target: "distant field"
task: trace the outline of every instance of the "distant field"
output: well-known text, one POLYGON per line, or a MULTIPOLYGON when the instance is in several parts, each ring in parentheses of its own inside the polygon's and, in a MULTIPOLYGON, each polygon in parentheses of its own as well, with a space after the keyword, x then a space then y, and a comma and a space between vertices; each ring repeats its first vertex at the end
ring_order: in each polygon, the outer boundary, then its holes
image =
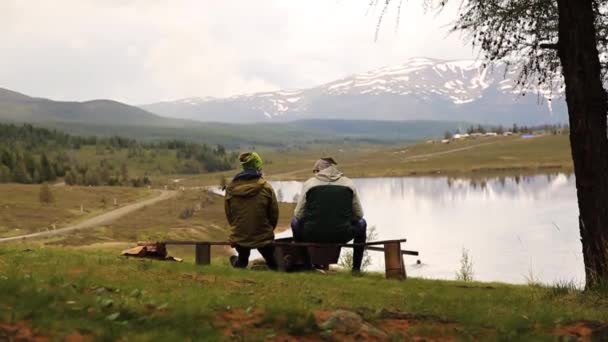
POLYGON ((152 195, 149 190, 141 188, 117 187, 86 187, 50 186, 55 201, 50 204, 43 204, 39 202, 40 185, 0 184, 0 233, 0 237, 19 235, 53 229, 53 225, 58 228, 115 208, 113 203, 116 197, 118 207, 152 195), (81 213, 81 204, 84 209, 81 213))
POLYGON ((359 162, 348 160, 342 165, 343 170, 354 177, 401 176, 423 174, 470 174, 500 172, 537 172, 549 169, 572 170, 572 163, 568 137, 564 135, 549 135, 526 139, 519 137, 490 137, 464 141, 458 141, 447 144, 420 144, 371 154, 359 162))
MULTIPOLYGON (((559 170, 568 172, 572 170, 572 163, 568 135, 545 135, 523 140, 520 136, 504 137, 487 137, 458 141, 447 144, 423 142, 418 143, 392 146, 372 145, 355 146, 343 145, 320 145, 313 149, 283 151, 261 150, 260 153, 265 161, 264 172, 267 178, 277 180, 302 180, 310 177, 313 164, 320 156, 331 156, 335 158, 340 169, 351 177, 374 177, 435 175, 444 174, 451 175, 474 176, 498 173, 536 173, 559 170)), ((236 172, 214 173, 193 176, 173 177, 182 179, 180 184, 192 185, 201 184, 209 185, 218 184, 221 177, 230 177, 236 172)), ((166 177, 160 183, 165 182, 170 178, 166 177)))

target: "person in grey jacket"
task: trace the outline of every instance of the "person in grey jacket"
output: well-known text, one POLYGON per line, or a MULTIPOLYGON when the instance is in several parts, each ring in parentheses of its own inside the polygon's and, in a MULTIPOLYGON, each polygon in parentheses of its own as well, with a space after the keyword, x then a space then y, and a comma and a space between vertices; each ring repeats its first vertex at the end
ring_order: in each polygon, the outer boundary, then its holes
MULTIPOLYGON (((355 243, 365 243, 367 226, 357 190, 352 180, 344 176, 342 172, 337 168, 337 164, 334 159, 329 157, 318 160, 313 167, 314 176, 304 183, 294 214, 292 222, 292 229, 295 241, 304 242, 333 243, 345 243, 353 239, 355 243)), ((354 248, 353 257, 353 272, 360 272, 364 250, 363 246, 354 248)))

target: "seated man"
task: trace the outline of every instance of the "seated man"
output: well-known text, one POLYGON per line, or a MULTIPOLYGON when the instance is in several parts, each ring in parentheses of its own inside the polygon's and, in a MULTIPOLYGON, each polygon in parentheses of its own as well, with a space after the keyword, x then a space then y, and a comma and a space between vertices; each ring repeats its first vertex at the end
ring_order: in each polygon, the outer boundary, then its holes
MULTIPOLYGON (((367 223, 363 218, 363 212, 354 183, 336 168, 337 163, 331 158, 322 158, 316 162, 313 168, 314 177, 305 182, 295 210, 292 222, 292 229, 295 241, 304 242, 333 243, 345 243, 354 239, 354 243, 365 243, 367 223)), ((364 251, 363 246, 354 248, 353 255, 353 272, 360 272, 364 251)))
POLYGON ((277 269, 277 264, 274 257, 274 230, 277 226, 279 213, 277 198, 271 185, 263 178, 261 170, 263 162, 259 155, 254 152, 240 154, 239 160, 244 170, 236 175, 226 189, 225 204, 225 211, 227 219, 232 229, 230 240, 239 256, 231 256, 230 261, 235 268, 247 268, 251 249, 256 248, 264 258, 270 269, 277 269))

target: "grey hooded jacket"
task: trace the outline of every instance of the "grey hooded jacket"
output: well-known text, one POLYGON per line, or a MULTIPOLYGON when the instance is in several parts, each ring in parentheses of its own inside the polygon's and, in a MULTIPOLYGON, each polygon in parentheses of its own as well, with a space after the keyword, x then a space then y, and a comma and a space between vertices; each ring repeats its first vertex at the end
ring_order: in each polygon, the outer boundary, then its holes
POLYGON ((296 219, 300 220, 304 218, 306 210, 306 195, 308 191, 316 187, 323 186, 340 186, 350 188, 353 194, 352 199, 352 205, 353 221, 361 219, 364 215, 363 211, 356 188, 352 180, 344 176, 342 172, 338 170, 335 166, 331 166, 319 172, 313 177, 307 180, 303 185, 296 208, 295 207, 294 215, 296 219))

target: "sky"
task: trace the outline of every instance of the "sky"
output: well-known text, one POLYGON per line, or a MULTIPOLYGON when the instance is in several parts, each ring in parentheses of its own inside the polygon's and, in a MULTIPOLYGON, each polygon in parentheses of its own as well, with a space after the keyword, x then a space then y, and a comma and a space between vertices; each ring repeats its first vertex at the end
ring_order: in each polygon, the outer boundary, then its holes
POLYGON ((101 98, 108 98, 132 104, 141 104, 192 97, 224 97, 239 94, 274 90, 312 87, 356 73, 402 63, 410 57, 428 57, 442 59, 463 59, 476 57, 461 35, 449 33, 450 23, 454 20, 457 8, 449 6, 440 13, 424 11, 421 0, 404 0, 398 21, 396 0, 384 16, 377 41, 374 36, 382 5, 370 7, 370 0, 1 0, 0 8, 0 87, 21 92, 31 96, 80 101, 101 98))

